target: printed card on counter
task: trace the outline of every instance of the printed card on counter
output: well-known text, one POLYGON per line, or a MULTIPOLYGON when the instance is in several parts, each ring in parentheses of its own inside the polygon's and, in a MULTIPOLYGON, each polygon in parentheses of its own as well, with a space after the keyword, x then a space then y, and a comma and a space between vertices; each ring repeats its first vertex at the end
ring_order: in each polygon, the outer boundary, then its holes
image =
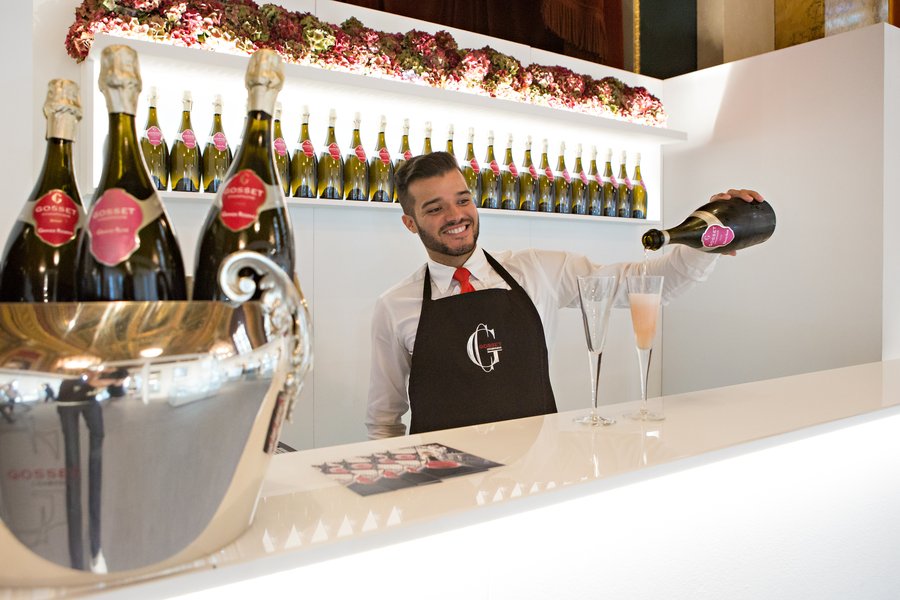
POLYGON ((355 456, 314 466, 324 474, 360 495, 366 496, 415 486, 439 483, 442 479, 484 471, 503 465, 441 444, 434 443, 407 447, 363 456, 355 456))

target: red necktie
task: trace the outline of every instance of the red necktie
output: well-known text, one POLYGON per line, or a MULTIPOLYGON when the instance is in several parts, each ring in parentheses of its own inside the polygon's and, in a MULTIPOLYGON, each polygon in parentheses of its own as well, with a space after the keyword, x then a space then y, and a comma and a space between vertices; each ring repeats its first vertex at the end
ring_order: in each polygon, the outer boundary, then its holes
POLYGON ((460 266, 453 274, 453 279, 459 282, 460 286, 460 293, 467 293, 476 291, 469 280, 470 274, 469 270, 460 266))

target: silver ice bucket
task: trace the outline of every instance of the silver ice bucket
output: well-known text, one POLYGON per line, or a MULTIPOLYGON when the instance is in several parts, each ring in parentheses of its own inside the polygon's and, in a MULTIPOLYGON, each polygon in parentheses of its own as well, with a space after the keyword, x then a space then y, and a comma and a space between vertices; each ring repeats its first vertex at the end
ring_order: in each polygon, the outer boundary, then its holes
POLYGON ((232 254, 221 268, 220 282, 234 302, 115 302, 40 304, 0 304, 0 557, 0 587, 84 585, 163 572, 207 556, 239 536, 250 524, 269 459, 275 450, 282 421, 288 415, 312 361, 309 311, 298 288, 275 263, 252 251, 232 254), (256 272, 262 297, 250 302, 257 285, 248 268, 256 272))

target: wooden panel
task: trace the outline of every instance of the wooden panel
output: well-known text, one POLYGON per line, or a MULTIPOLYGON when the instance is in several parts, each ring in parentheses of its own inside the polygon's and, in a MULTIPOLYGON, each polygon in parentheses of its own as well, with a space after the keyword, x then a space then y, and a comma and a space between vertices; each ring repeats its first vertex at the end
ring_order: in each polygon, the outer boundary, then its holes
POLYGON ((775 0, 775 48, 779 49, 821 38, 825 36, 825 0, 775 0))

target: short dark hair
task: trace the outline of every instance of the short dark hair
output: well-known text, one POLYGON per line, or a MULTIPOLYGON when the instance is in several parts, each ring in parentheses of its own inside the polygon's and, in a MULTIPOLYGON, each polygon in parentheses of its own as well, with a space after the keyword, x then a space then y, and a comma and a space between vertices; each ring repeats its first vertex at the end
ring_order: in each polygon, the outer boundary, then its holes
POLYGON ((413 216, 414 199, 409 192, 409 186, 416 181, 442 175, 453 170, 459 170, 459 166, 454 156, 447 152, 440 151, 416 156, 405 162, 396 172, 394 178, 397 198, 405 214, 413 216))

